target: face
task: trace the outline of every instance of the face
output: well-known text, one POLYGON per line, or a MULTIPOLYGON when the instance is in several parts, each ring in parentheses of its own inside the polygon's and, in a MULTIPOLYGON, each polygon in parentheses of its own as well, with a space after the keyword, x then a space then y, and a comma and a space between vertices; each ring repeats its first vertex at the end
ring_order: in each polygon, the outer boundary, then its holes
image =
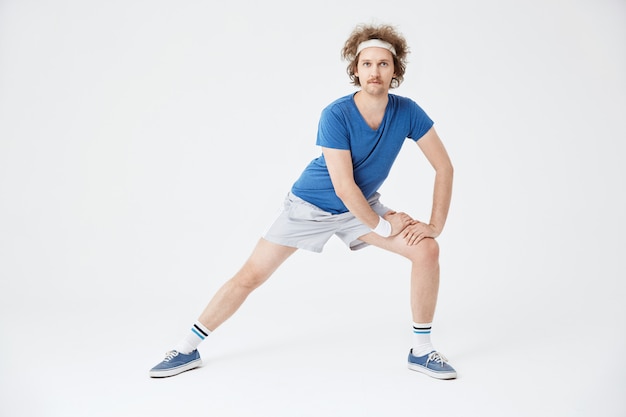
POLYGON ((388 93, 392 80, 395 75, 392 53, 386 49, 377 47, 365 48, 360 52, 355 73, 359 78, 362 90, 367 93, 375 95, 388 93))

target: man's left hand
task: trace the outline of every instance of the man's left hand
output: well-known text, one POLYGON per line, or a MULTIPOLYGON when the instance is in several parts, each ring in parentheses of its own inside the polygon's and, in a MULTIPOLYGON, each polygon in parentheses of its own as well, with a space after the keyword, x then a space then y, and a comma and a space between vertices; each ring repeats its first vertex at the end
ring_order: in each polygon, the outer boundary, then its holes
POLYGON ((416 245, 422 240, 426 238, 435 238, 439 236, 440 232, 434 225, 424 223, 414 220, 411 224, 404 229, 400 234, 405 241, 408 246, 416 245))

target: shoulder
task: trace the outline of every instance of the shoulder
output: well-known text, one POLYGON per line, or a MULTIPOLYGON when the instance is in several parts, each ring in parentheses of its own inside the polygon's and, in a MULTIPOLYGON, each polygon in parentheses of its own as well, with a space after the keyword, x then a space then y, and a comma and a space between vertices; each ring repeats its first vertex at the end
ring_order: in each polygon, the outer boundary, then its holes
POLYGON ((408 97, 401 96, 393 94, 389 94, 389 100, 396 106, 400 108, 404 108, 411 109, 419 108, 419 105, 412 99, 408 97))
POLYGON ((326 106, 323 111, 325 112, 330 111, 335 111, 339 110, 340 111, 345 109, 351 106, 353 101, 353 94, 350 94, 339 98, 335 100, 326 106))
POLYGON ((424 110, 417 102, 410 98, 401 96, 393 95, 390 94, 390 102, 392 102, 397 114, 401 117, 418 118, 422 118, 429 119, 428 115, 424 110))
POLYGON ((352 94, 339 98, 332 102, 328 105, 322 110, 321 119, 324 121, 334 120, 335 121, 349 119, 351 113, 354 106, 353 101, 353 95, 352 94))

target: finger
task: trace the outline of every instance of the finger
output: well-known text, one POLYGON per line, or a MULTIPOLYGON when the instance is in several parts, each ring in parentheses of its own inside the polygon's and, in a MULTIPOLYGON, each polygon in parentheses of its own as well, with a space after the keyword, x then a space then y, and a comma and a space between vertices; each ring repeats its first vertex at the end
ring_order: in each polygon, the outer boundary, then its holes
POLYGON ((430 235, 425 234, 427 233, 422 233, 416 243, 416 244, 423 240, 430 237, 428 236, 430 235))

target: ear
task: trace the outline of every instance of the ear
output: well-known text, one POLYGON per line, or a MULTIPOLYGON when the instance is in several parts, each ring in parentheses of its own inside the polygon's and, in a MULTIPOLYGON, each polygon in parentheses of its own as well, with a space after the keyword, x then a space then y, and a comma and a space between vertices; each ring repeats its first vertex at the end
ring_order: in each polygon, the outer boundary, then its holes
POLYGON ((356 77, 359 77, 358 71, 358 67, 357 63, 355 63, 352 68, 353 72, 356 77))

